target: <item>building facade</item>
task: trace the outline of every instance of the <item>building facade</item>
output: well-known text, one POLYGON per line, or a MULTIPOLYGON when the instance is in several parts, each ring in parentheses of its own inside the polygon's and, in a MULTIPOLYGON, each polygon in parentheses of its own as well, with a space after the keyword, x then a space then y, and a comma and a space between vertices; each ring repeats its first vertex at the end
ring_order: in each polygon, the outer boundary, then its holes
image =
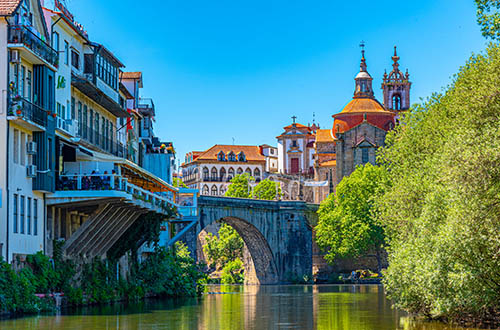
POLYGON ((295 122, 295 117, 293 117, 293 123, 285 127, 283 133, 277 137, 278 147, 278 172, 282 174, 292 175, 311 176, 313 175, 314 162, 313 161, 315 135, 316 127, 306 126, 295 122))
POLYGON ((40 251, 51 255, 53 240, 64 240, 63 252, 66 256, 105 257, 127 229, 135 222, 147 215, 163 216, 168 214, 168 205, 175 203, 177 190, 170 185, 174 168, 175 151, 171 142, 162 143, 153 134, 155 110, 153 100, 141 98, 142 75, 124 74, 122 62, 103 45, 93 41, 66 7, 56 0, 50 8, 43 7, 40 0, 15 0, 2 3, 0 14, 4 19, 0 22, 0 56, 0 87, 4 92, 0 106, 0 132, 5 137, 0 144, 0 151, 6 156, 0 160, 0 255, 9 262, 22 261, 25 256, 40 251))
POLYGON ((266 160, 265 156, 261 154, 260 146, 226 145, 216 145, 203 152, 192 152, 187 154, 185 162, 181 165, 182 169, 182 175, 184 182, 189 188, 198 189, 202 195, 223 196, 230 184, 231 179, 236 175, 246 173, 250 175, 255 179, 255 183, 260 182, 263 178, 266 166, 266 160))

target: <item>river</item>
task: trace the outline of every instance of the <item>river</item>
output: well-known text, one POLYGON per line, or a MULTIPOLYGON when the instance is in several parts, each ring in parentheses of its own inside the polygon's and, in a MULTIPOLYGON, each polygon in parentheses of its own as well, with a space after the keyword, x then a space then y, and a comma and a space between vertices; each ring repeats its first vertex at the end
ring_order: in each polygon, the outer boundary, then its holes
POLYGON ((57 315, 41 315, 0 321, 0 330, 19 329, 55 330, 122 329, 165 329, 186 330, 190 329, 231 330, 301 329, 336 330, 389 330, 393 329, 416 330, 444 330, 459 329, 436 323, 419 322, 407 317, 405 313, 391 309, 391 303, 385 298, 382 286, 370 285, 318 285, 260 286, 223 286, 211 285, 206 288, 207 293, 200 298, 182 299, 150 300, 138 303, 86 308, 64 311, 57 315))

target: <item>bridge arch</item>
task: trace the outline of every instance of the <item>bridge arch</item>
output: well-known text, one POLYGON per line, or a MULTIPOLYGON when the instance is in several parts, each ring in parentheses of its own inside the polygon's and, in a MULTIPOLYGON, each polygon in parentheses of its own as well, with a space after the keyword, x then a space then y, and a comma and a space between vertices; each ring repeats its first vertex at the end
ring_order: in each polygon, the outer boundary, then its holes
MULTIPOLYGON (((253 260, 256 276, 260 284, 271 284, 292 282, 294 278, 299 278, 312 273, 312 225, 318 207, 303 202, 281 201, 266 201, 235 198, 204 196, 200 196, 198 200, 199 219, 183 231, 182 238, 187 244, 194 256, 198 255, 197 250, 198 235, 207 227, 217 222, 223 222, 232 226, 242 237, 253 260)), ((185 224, 180 226, 179 232, 185 224)))

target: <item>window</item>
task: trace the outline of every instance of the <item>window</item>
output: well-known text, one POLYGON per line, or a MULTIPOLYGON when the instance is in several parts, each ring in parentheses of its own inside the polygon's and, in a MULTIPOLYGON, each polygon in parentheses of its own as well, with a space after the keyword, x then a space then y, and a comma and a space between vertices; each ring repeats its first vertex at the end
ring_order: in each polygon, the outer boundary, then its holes
POLYGON ((401 99, 400 95, 396 94, 392 96, 393 109, 396 110, 401 110, 401 99))
POLYGON ((220 171, 220 181, 223 181, 224 180, 226 175, 226 171, 225 168, 221 168, 220 171))
POLYGON ((236 159, 235 154, 231 151, 228 155, 228 160, 230 161, 234 161, 232 162, 236 161, 236 159))
POLYGON ((245 173, 249 174, 251 177, 252 173, 252 172, 250 168, 247 168, 245 171, 245 173))
POLYGON ((217 169, 214 166, 211 171, 211 180, 213 181, 217 181, 217 177, 218 173, 217 169))
POLYGON ((243 173, 243 169, 242 168, 238 168, 237 170, 237 174, 240 175, 243 173))
POLYGON ((52 39, 52 48, 58 52, 58 57, 59 55, 59 34, 57 32, 53 32, 52 39))
POLYGON ((16 129, 14 129, 13 148, 14 163, 17 164, 19 164, 19 131, 16 129))
POLYGON ((367 148, 362 148, 362 163, 365 164, 369 162, 369 149, 367 148))
POLYGON ((207 167, 204 167, 203 170, 203 180, 207 181, 208 179, 209 181, 209 171, 207 167))
POLYGON ((64 50, 65 60, 64 62, 67 66, 69 63, 69 45, 67 41, 65 39, 64 44, 64 50))
POLYGON ((25 97, 25 88, 26 72, 26 68, 25 66, 21 66, 21 70, 20 87, 20 92, 19 94, 23 97, 25 97))
POLYGON ((297 147, 298 146, 297 141, 298 140, 292 140, 292 147, 297 147))
POLYGON ((18 196, 19 195, 15 194, 13 196, 13 231, 14 233, 18 233, 18 196))
POLYGON ((220 189, 220 196, 224 196, 226 191, 226 188, 223 186, 221 186, 220 189))
POLYGON ((225 161, 226 159, 225 155, 223 151, 220 151, 218 155, 218 161, 225 161))
POLYGON ((83 131, 83 138, 86 139, 88 135, 87 136, 88 119, 87 114, 88 116, 88 110, 87 105, 83 105, 83 121, 82 125, 83 131))
POLYGON ((36 237, 38 234, 38 201, 39 200, 35 199, 33 201, 33 233, 36 237))
POLYGON ((28 71, 27 74, 27 88, 26 99, 31 102, 32 96, 32 73, 29 69, 28 71))
POLYGON ((93 109, 90 109, 89 116, 89 139, 91 143, 93 143, 94 131, 94 113, 93 109))
POLYGON ((58 117, 61 117, 61 104, 58 102, 56 102, 56 112, 58 117))
POLYGON ((78 105, 78 135, 81 136, 82 134, 82 104, 79 100, 78 105))
POLYGON ((61 105, 61 117, 62 119, 66 119, 66 107, 63 105, 61 105))
POLYGON ((27 234, 30 235, 31 235, 31 212, 32 210, 31 199, 29 196, 27 199, 27 234))
POLYGON ((255 168, 254 172, 254 176, 255 178, 259 178, 260 176, 260 170, 257 168, 255 168))
POLYGON ((96 111, 95 114, 95 142, 93 142, 97 145, 99 145, 100 141, 99 132, 99 115, 96 111))
POLYGON ((230 168, 229 168, 228 172, 228 176, 227 180, 229 181, 234 177, 235 173, 234 169, 232 167, 230 168))
POLYGON ((211 189, 211 194, 212 196, 216 196, 218 195, 218 191, 217 186, 213 185, 211 189))
POLYGON ((238 155, 238 161, 243 162, 247 161, 246 160, 245 154, 242 152, 241 151, 238 155))
POLYGON ((96 71, 98 77, 111 87, 116 90, 118 86, 118 69, 107 59, 101 55, 97 55, 97 61, 96 59, 97 66, 96 71))
POLYGON ((204 185, 202 191, 202 195, 209 195, 209 189, 207 185, 204 185))
POLYGON ((20 199, 20 233, 23 234, 25 233, 25 196, 21 196, 20 199))
POLYGON ((102 136, 101 141, 101 146, 104 150, 105 148, 106 130, 106 120, 103 116, 102 120, 101 131, 102 136))
POLYGON ((54 158, 53 150, 52 139, 50 138, 48 138, 48 150, 47 165, 47 169, 52 170, 54 165, 53 162, 53 156, 54 158))
POLYGON ((20 138, 20 165, 26 165, 26 134, 22 132, 21 131, 20 138))
POLYGON ((80 68, 80 56, 78 52, 72 49, 71 52, 71 63, 73 67, 79 70, 80 68))

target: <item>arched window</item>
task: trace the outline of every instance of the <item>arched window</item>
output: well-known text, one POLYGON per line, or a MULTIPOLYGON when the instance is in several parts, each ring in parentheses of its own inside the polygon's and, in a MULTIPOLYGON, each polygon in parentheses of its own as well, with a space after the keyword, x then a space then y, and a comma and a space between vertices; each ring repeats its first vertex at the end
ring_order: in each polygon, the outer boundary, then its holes
POLYGON ((211 189, 211 195, 213 196, 217 196, 218 194, 218 190, 216 185, 213 185, 211 189))
POLYGON ((395 110, 401 110, 402 106, 401 105, 401 96, 398 94, 394 94, 392 98, 392 103, 394 111, 395 110))
POLYGON ((217 181, 218 172, 216 168, 214 166, 211 170, 211 180, 213 181, 217 181))
POLYGON ((256 179, 260 179, 260 174, 261 174, 259 169, 257 168, 255 168, 254 172, 254 176, 256 179))
POLYGON ((204 181, 208 181, 209 179, 209 171, 207 167, 204 167, 203 170, 203 179, 204 181))
POLYGON ((202 191, 202 195, 209 195, 209 189, 208 185, 204 185, 202 191))
POLYGON ((235 172, 233 168, 231 166, 228 171, 228 175, 227 179, 228 183, 235 175, 235 172))
POLYGON ((226 191, 226 187, 225 186, 221 186, 220 189, 219 194, 220 192, 220 196, 224 196, 226 191))
POLYGON ((225 168, 221 168, 219 172, 220 174, 220 180, 221 182, 225 180, 226 175, 226 171, 225 168))
POLYGON ((252 174, 252 172, 250 168, 248 168, 245 170, 245 174, 246 173, 251 176, 252 174))
POLYGON ((238 155, 238 161, 242 162, 246 162, 246 158, 244 153, 242 152, 241 151, 238 155))
POLYGON ((218 154, 218 161, 224 161, 226 160, 226 156, 224 152, 222 151, 221 150, 218 154))
POLYGON ((229 155, 228 153, 228 161, 236 162, 234 161, 236 161, 236 157, 233 151, 230 151, 229 155))
POLYGON ((241 167, 237 169, 237 174, 240 175, 243 173, 243 169, 241 167))

